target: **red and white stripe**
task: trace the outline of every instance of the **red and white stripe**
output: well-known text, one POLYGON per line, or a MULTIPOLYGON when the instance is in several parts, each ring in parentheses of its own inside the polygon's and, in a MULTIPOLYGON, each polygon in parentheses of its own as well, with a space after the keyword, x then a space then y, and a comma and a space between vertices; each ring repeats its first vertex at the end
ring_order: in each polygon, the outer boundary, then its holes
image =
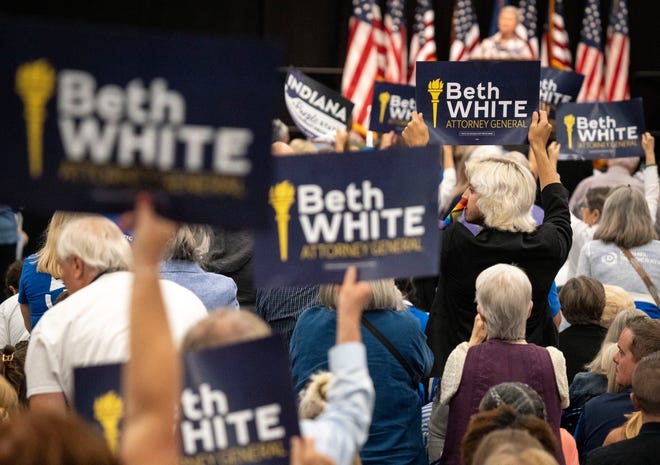
POLYGON ((384 71, 383 76, 386 81, 394 83, 406 83, 407 71, 407 46, 406 27, 401 27, 396 33, 392 28, 392 20, 390 16, 386 14, 384 24, 384 29, 382 35, 384 46, 384 71))
POLYGON ((608 40, 606 46, 606 52, 605 89, 605 96, 607 101, 618 101, 630 99, 629 84, 630 44, 629 37, 626 35, 615 33, 608 40))
POLYGON ((577 100, 579 102, 602 101, 604 97, 603 86, 604 77, 603 74, 604 58, 602 52, 595 47, 591 47, 582 42, 579 42, 576 55, 576 72, 584 75, 585 79, 577 100))
POLYGON ((417 34, 413 34, 410 47, 410 63, 409 68, 410 72, 409 85, 416 85, 416 61, 437 61, 437 53, 435 39, 434 14, 434 10, 426 10, 423 17, 424 24, 424 28, 421 33, 425 40, 421 41, 417 34), (421 42, 424 44, 420 47, 421 42))
POLYGON ((541 60, 542 66, 563 69, 572 69, 572 57, 571 53, 568 33, 565 28, 564 20, 563 16, 553 11, 550 11, 548 28, 548 32, 543 35, 542 42, 542 49, 541 60), (548 41, 552 48, 548 50, 548 41))

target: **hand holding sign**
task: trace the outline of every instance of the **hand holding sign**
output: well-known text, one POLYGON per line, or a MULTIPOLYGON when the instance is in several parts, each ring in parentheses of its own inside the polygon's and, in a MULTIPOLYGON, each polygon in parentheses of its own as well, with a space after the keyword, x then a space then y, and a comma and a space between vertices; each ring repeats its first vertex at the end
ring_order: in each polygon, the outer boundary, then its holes
POLYGON ((366 282, 357 281, 357 267, 351 266, 346 270, 343 282, 341 286, 337 288, 338 297, 337 313, 338 311, 337 334, 337 344, 345 342, 357 342, 361 340, 360 331, 360 320, 364 309, 373 295, 370 284, 366 282))
POLYGON ((429 138, 429 132, 428 127, 424 121, 422 113, 412 112, 412 119, 403 131, 402 136, 407 145, 412 147, 417 146, 424 146, 428 144, 429 138))
POLYGON ((290 465, 336 465, 331 458, 318 452, 315 447, 313 438, 307 438, 293 437, 291 440, 291 448, 290 465))
POLYGON ((644 151, 645 155, 645 162, 646 166, 652 165, 656 163, 655 159, 654 142, 654 138, 649 132, 645 132, 642 136, 642 147, 644 151))
POLYGON ((549 157, 546 147, 549 138, 552 132, 552 126, 548 119, 548 115, 546 111, 542 111, 538 112, 534 111, 532 117, 532 121, 529 128, 528 135, 530 146, 533 152, 536 163, 541 189, 545 188, 548 184, 560 182, 560 178, 549 157))

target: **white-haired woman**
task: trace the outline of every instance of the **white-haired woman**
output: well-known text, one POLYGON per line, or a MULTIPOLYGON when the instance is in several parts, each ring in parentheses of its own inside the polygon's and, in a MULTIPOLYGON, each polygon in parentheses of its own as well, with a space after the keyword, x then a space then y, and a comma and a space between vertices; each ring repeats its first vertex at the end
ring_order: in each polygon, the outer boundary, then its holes
MULTIPOLYGON (((421 430, 421 402, 418 392, 419 381, 429 376, 433 359, 417 319, 407 311, 401 294, 392 279, 369 282, 372 292, 372 297, 363 314, 362 339, 366 347, 369 373, 373 380, 376 393, 376 401, 368 439, 361 452, 361 457, 363 465, 424 465, 428 463, 421 430), (367 327, 370 323, 399 353, 407 367, 403 366, 384 344, 367 327)), ((334 344, 337 313, 337 285, 323 285, 320 289, 320 305, 309 308, 299 317, 291 339, 290 352, 294 384, 297 392, 303 389, 314 374, 321 370, 328 370, 327 350, 334 344)))
POLYGON ((614 189, 606 199, 598 229, 594 235, 594 240, 584 245, 580 253, 578 264, 578 273, 594 277, 604 284, 617 285, 628 291, 636 302, 636 306, 654 316, 660 316, 651 291, 627 255, 628 252, 639 265, 656 289, 660 288, 660 241, 656 240, 656 234, 653 220, 644 195, 630 186, 621 186, 614 189))
MULTIPOLYGON (((447 361, 441 383, 441 387, 436 394, 430 424, 431 436, 445 428, 446 436, 439 464, 456 465, 460 463, 460 443, 467 429, 470 416, 479 411, 479 405, 484 395, 494 385, 505 382, 520 382, 529 385, 540 395, 546 405, 547 419, 560 443, 560 425, 562 409, 568 406, 568 386, 565 361, 562 352, 551 346, 547 348, 528 343, 525 339, 526 321, 532 310, 532 285, 524 272, 515 265, 497 264, 481 272, 476 280, 477 313, 470 341, 461 343, 452 352, 447 361), (448 417, 443 419, 443 406, 448 406, 448 417)), ((558 449, 555 454, 559 462, 563 463, 562 451, 558 449)))
POLYGON ((463 197, 467 203, 464 212, 466 221, 480 225, 481 229, 475 236, 465 225, 453 221, 442 233, 442 244, 440 258, 440 276, 426 332, 435 357, 434 375, 439 376, 450 352, 460 343, 469 339, 476 311, 475 300, 475 279, 480 272, 496 263, 516 263, 525 270, 532 284, 533 309, 527 324, 527 341, 545 346, 557 344, 557 333, 553 323, 548 303, 548 297, 554 278, 566 259, 571 243, 570 217, 567 204, 568 192, 560 183, 558 174, 548 156, 546 145, 552 130, 546 112, 535 113, 529 131, 529 139, 535 159, 541 190, 544 215, 543 223, 537 227, 532 212, 537 190, 536 183, 530 170, 515 160, 505 157, 481 159, 468 165, 467 172, 469 183, 463 197))

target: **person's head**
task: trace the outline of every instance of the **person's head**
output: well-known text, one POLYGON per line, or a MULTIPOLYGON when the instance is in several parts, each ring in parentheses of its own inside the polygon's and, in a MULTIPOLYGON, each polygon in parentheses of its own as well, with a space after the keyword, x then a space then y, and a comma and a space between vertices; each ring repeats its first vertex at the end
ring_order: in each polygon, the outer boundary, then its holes
POLYGON ((317 153, 318 149, 315 143, 307 139, 295 138, 290 141, 289 145, 295 154, 306 154, 317 153))
POLYGON ((186 224, 182 223, 178 227, 176 234, 168 246, 164 259, 169 260, 178 260, 198 263, 202 263, 209 250, 212 236, 212 230, 209 225, 199 224, 186 224))
POLYGON ((526 274, 516 266, 504 264, 496 264, 486 269, 479 274, 475 282, 477 310, 485 320, 489 339, 517 340, 525 339, 526 321, 530 313, 532 305, 532 286, 526 274))
POLYGON ((37 265, 37 271, 48 274, 56 278, 61 278, 61 271, 59 262, 57 249, 61 233, 66 224, 75 219, 80 218, 84 214, 71 212, 56 211, 50 219, 46 232, 46 238, 44 246, 38 252, 39 259, 37 265))
POLYGON ((610 186, 605 186, 603 187, 595 187, 588 190, 583 201, 580 205, 582 220, 590 226, 597 224, 600 220, 602 213, 605 201, 611 190, 610 186))
POLYGON ((619 166, 623 167, 628 170, 630 174, 634 173, 639 165, 640 161, 640 157, 623 157, 619 158, 611 158, 607 159, 607 164, 608 168, 615 166, 619 166))
POLYGON ((26 377, 24 367, 24 353, 23 358, 14 346, 10 345, 5 345, 0 351, 0 355, 2 358, 0 362, 0 375, 9 382, 16 392, 19 400, 21 404, 26 405, 27 403, 26 390, 26 377))
POLYGON ((33 411, 28 410, 11 416, 9 420, 0 424, 0 463, 18 465, 119 465, 118 459, 110 450, 105 439, 94 429, 79 417, 72 413, 33 411))
POLYGON ((498 447, 483 463, 483 465, 558 465, 557 461, 552 455, 545 451, 535 448, 527 448, 520 450, 516 450, 510 447, 498 447))
POLYGON ((70 294, 90 284, 100 273, 128 270, 131 262, 131 252, 129 243, 119 227, 111 220, 99 215, 91 215, 70 221, 63 229, 58 242, 57 249, 58 261, 62 271, 62 279, 70 294))
MULTIPOLYGON (((372 292, 372 297, 365 307, 365 311, 379 309, 391 309, 402 310, 406 309, 402 294, 398 287, 395 284, 393 279, 384 279, 380 280, 369 281, 372 292)), ((337 307, 337 284, 325 284, 320 286, 319 293, 320 304, 335 311, 337 307)))
POLYGON ((562 314, 571 325, 576 325, 599 324, 602 315, 606 300, 605 291, 602 283, 593 277, 585 276, 577 276, 568 280, 562 287, 558 295, 561 307, 562 314))
POLYGON ((492 431, 510 428, 526 431, 540 442, 543 448, 550 453, 554 454, 557 446, 557 440, 549 424, 545 421, 533 415, 518 415, 510 405, 503 405, 494 409, 477 413, 471 416, 466 432, 461 443, 461 464, 478 464, 483 463, 474 459, 473 455, 479 446, 483 438, 492 431))
POLYGON ((536 183, 530 170, 512 158, 498 157, 491 157, 483 159, 470 160, 467 165, 468 186, 463 196, 466 198, 465 218, 468 222, 483 225, 502 230, 514 232, 530 232, 535 230, 536 224, 531 212, 536 196, 536 183))
POLYGON ((18 293, 20 279, 22 271, 23 265, 23 260, 16 260, 8 266, 5 275, 5 290, 8 296, 10 296, 18 293))
POLYGON ((655 227, 644 195, 639 191, 629 186, 621 186, 612 190, 605 202, 599 225, 593 237, 604 242, 612 242, 619 246, 626 248, 631 248, 646 244, 656 238, 655 227))
POLYGON ((518 25, 520 17, 518 8, 514 6, 504 6, 500 11, 498 18, 498 29, 501 35, 505 38, 510 38, 514 35, 517 24, 518 25))
POLYGON ((616 365, 616 380, 617 384, 627 387, 631 386, 633 373, 639 362, 642 358, 652 353, 660 350, 660 320, 656 320, 641 317, 630 320, 622 332, 617 343, 618 351, 614 357, 614 362, 616 365))
POLYGON ((11 416, 20 411, 21 405, 19 402, 18 395, 14 387, 10 384, 8 380, 1 376, 0 377, 0 423, 7 421, 11 416))
POLYGON ((628 292, 620 286, 604 284, 603 286, 605 291, 605 306, 601 318, 600 325, 609 329, 616 316, 621 312, 625 310, 636 310, 634 301, 628 292))
POLYGON ((495 429, 487 434, 480 440, 469 462, 465 461, 460 462, 463 465, 483 465, 491 456, 495 456, 501 453, 518 453, 530 449, 543 451, 543 445, 527 431, 514 428, 495 429))
POLYGON ((543 420, 547 420, 547 415, 544 401, 536 391, 527 384, 519 382, 504 382, 491 387, 482 398, 479 407, 479 411, 483 411, 492 410, 503 405, 509 405, 518 415, 533 415, 543 420))
POLYGON ((182 350, 187 351, 200 350, 263 338, 269 336, 272 332, 267 323, 254 313, 244 310, 217 309, 211 312, 187 331, 182 344, 182 350))
POLYGON ((660 351, 656 351, 642 358, 637 365, 632 377, 632 388, 633 390, 631 398, 636 409, 642 411, 643 415, 654 416, 660 416, 660 351))

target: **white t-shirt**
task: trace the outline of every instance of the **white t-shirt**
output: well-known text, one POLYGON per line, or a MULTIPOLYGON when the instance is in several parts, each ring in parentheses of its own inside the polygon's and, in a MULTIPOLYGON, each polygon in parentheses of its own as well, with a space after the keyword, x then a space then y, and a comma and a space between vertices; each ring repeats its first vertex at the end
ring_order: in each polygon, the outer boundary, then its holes
MULTIPOLYGON (((80 366, 92 366, 102 364, 124 362, 128 357, 129 323, 129 307, 132 284, 132 272, 114 272, 100 277, 94 282, 73 294, 46 312, 32 333, 28 348, 26 362, 27 392, 28 397, 38 394, 62 392, 71 404, 73 400, 73 368, 80 366)), ((175 343, 179 345, 188 329, 208 314, 201 300, 190 291, 171 281, 161 280, 160 284, 168 319, 175 343)))
POLYGON ((29 339, 30 335, 25 326, 18 299, 18 293, 4 300, 0 305, 0 348, 8 344, 15 345, 21 341, 29 339))

